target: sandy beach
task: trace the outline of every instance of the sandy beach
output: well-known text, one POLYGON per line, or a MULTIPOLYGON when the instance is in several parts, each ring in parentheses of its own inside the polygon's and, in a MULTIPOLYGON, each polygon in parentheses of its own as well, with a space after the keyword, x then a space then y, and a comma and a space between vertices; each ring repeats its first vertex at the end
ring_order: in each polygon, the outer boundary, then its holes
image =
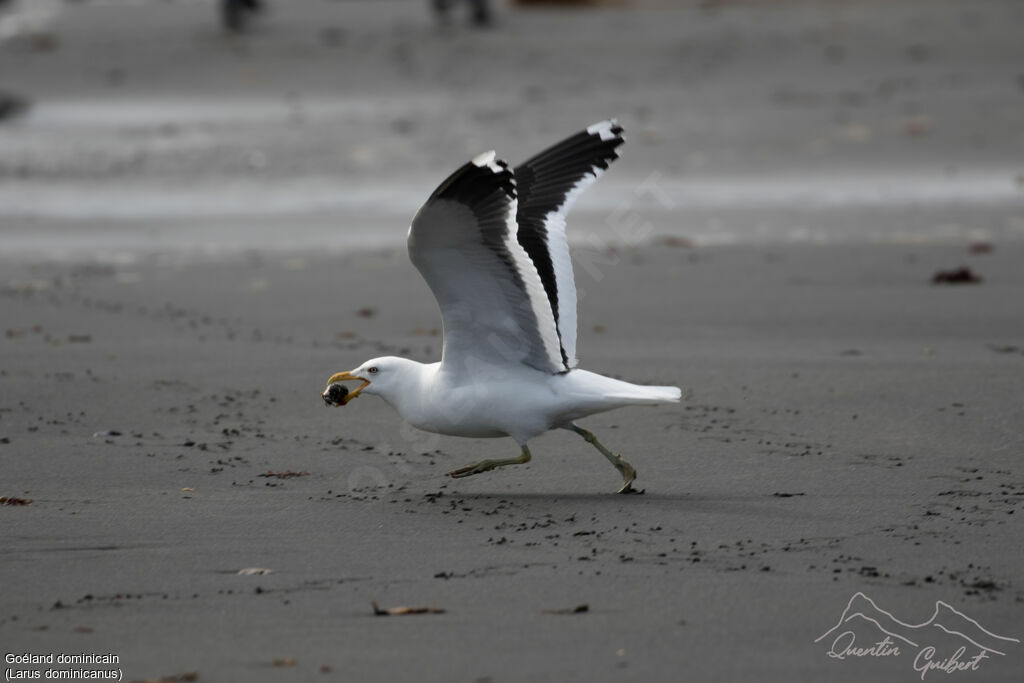
POLYGON ((298 3, 294 14, 277 7, 247 37, 221 37, 209 2, 71 3, 45 29, 55 48, 16 35, 0 42, 0 86, 33 102, 27 115, 0 124, 0 519, 0 634, 6 673, 118 669, 126 680, 273 681, 1018 681, 1024 662, 1024 427, 1024 203, 1015 180, 1024 138, 1014 3, 897 3, 886 21, 867 3, 723 3, 716 8, 525 11, 504 5, 488 33, 436 28, 422 3, 298 3), (455 481, 444 473, 481 458, 513 456, 511 440, 444 438, 411 429, 374 396, 329 409, 319 397, 328 376, 382 354, 437 360, 441 342, 436 304, 401 247, 411 213, 449 169, 485 145, 519 158, 611 111, 634 133, 622 158, 573 215, 582 368, 634 381, 683 387, 681 404, 603 413, 583 423, 637 466, 642 495, 615 496, 619 475, 575 435, 550 433, 531 442, 532 463, 455 481), (12 656, 116 655, 116 663, 18 663, 12 656), (565 62, 547 52, 551 37, 582 23, 565 62), (980 283, 933 284, 934 274, 965 266, 980 283), (884 99, 875 89, 894 77, 910 89, 884 99), (433 613, 374 615, 378 607, 436 608, 433 613), (589 58, 606 67, 612 88, 583 66, 589 58), (361 55, 365 69, 341 69, 338 55, 361 55), (519 51, 499 59, 483 48, 487 41, 519 51))
MULTIPOLYGON (((644 496, 614 496, 617 475, 579 440, 555 433, 536 440, 530 465, 454 482, 443 473, 484 455, 505 453, 512 443, 437 437, 405 428, 383 403, 367 397, 338 410, 323 407, 318 393, 327 374, 384 352, 434 359, 439 342, 429 293, 399 253, 381 252, 340 259, 311 256, 180 266, 136 263, 131 269, 60 265, 4 268, 22 284, 4 288, 4 495, 31 498, 31 505, 5 508, 3 640, 8 651, 107 651, 118 653, 135 679, 198 670, 204 680, 316 679, 321 665, 358 680, 663 680, 683 671, 707 681, 744 677, 909 680, 907 662, 833 661, 813 639, 828 629, 857 590, 909 621, 925 621, 936 599, 952 603, 996 633, 1015 635, 1021 616, 1020 431, 1022 340, 1020 247, 971 258, 952 248, 637 249, 629 251, 582 303, 586 367, 640 381, 678 383, 686 391, 683 405, 596 415, 585 423, 638 465, 644 496), (929 285, 932 271, 963 260, 985 275, 985 283, 958 288, 929 285), (446 614, 385 618, 371 616, 371 599, 384 605, 437 606, 446 614), (589 605, 586 614, 548 615, 545 611, 589 605), (245 568, 267 568, 271 575, 238 576, 245 568), (272 663, 296 660, 284 673, 272 663)), ((1019 666, 1014 652, 986 664, 981 680, 1011 680, 1019 666)))

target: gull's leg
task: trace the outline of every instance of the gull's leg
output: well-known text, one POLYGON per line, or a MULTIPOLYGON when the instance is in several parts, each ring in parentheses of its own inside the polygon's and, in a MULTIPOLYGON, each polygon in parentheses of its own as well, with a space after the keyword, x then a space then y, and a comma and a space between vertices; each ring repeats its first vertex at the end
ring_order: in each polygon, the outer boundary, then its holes
POLYGON ((516 458, 493 460, 484 460, 474 464, 459 468, 448 473, 448 476, 455 478, 467 477, 492 470, 498 467, 528 463, 531 459, 531 454, 525 443, 521 447, 521 452, 520 456, 516 458))
POLYGON ((593 433, 574 424, 570 423, 567 428, 575 432, 605 456, 619 472, 623 478, 623 486, 616 492, 622 494, 635 492, 631 485, 637 476, 637 471, 631 464, 620 456, 608 450, 596 437, 593 433))

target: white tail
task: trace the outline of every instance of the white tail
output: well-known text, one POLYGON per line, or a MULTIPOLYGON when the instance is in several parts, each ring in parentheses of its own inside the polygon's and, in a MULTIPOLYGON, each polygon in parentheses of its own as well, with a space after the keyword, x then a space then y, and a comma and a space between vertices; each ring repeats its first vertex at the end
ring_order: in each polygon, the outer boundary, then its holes
POLYGON ((568 392, 576 395, 576 399, 583 405, 589 404, 586 410, 580 416, 630 405, 649 405, 667 403, 678 403, 681 399, 681 389, 673 386, 651 386, 639 385, 611 378, 584 370, 575 369, 563 376, 569 383, 568 392))
POLYGON ((677 404, 681 399, 681 390, 679 387, 667 386, 653 386, 631 385, 631 390, 623 393, 618 396, 632 404, 652 404, 672 402, 677 404))
POLYGON ((681 389, 673 386, 655 386, 639 385, 598 375, 591 375, 600 382, 605 393, 605 399, 620 405, 638 405, 668 403, 678 403, 681 399, 681 389))

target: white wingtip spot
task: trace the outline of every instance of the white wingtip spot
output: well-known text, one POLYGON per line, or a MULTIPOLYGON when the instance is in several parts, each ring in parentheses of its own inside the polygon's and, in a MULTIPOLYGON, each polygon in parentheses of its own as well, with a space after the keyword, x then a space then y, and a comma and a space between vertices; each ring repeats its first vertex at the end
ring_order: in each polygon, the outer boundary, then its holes
POLYGON ((586 129, 588 134, 599 134, 602 141, 613 139, 617 136, 611 131, 613 127, 617 125, 616 118, 593 124, 586 129))
POLYGON ((493 170, 498 170, 496 163, 495 165, 496 151, 494 150, 490 150, 479 155, 473 158, 472 162, 476 167, 481 167, 487 166, 493 170))

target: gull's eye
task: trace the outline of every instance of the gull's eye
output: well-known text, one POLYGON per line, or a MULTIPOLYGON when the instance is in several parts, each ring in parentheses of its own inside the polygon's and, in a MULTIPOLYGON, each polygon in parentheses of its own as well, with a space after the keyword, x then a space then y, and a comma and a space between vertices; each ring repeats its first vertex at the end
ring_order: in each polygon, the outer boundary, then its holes
POLYGON ((377 374, 379 370, 378 369, 377 367, 372 367, 368 368, 368 373, 373 374, 377 374))

